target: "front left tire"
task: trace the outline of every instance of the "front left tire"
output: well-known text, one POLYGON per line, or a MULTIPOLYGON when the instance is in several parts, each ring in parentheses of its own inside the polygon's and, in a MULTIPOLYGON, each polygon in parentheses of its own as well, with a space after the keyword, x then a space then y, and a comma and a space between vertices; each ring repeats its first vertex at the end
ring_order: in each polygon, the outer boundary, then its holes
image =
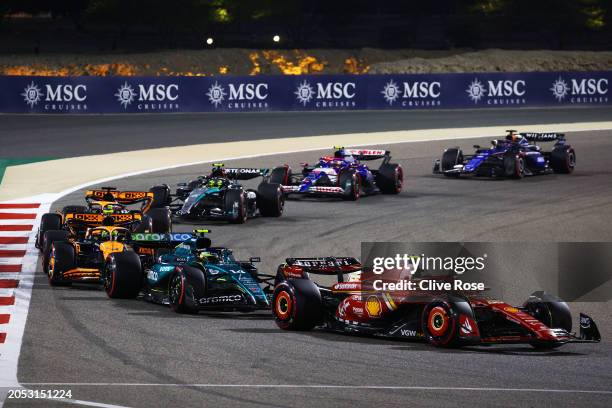
POLYGON ((124 251, 111 254, 105 264, 102 278, 104 287, 107 294, 110 298, 119 298, 128 299, 137 297, 142 287, 143 274, 142 273, 142 268, 139 256, 135 252, 129 251, 124 251))

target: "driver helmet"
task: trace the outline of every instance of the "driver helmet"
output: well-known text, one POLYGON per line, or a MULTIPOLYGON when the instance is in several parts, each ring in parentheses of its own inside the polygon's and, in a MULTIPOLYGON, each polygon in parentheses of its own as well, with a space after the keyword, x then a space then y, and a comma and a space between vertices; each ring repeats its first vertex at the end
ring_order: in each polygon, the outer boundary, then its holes
POLYGON ((510 133, 506 136, 506 140, 507 140, 511 142, 519 142, 522 138, 522 136, 515 132, 508 132, 510 133))
POLYGON ((102 211, 104 215, 112 215, 114 211, 114 208, 112 204, 108 204, 104 206, 103 205, 102 211))
POLYGON ((220 179, 209 179, 207 186, 210 188, 217 187, 221 187, 222 183, 222 180, 220 179))
POLYGON ((348 163, 352 163, 351 164, 356 162, 354 157, 352 155, 348 155, 344 157, 344 161, 348 163))
POLYGON ((211 173, 211 177, 225 177, 225 170, 220 166, 215 166, 212 171, 211 173))
POLYGON ((220 259, 218 255, 214 253, 207 251, 201 251, 198 256, 200 260, 216 264, 220 263, 220 259))

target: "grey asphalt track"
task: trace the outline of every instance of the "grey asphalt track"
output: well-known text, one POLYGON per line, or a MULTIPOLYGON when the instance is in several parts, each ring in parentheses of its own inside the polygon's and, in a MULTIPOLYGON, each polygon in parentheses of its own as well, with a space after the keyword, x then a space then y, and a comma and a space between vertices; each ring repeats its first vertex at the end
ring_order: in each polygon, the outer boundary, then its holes
MULTIPOLYGON (((579 306, 598 322, 605 342, 594 345, 567 345, 554 352, 538 352, 525 345, 451 350, 435 349, 425 344, 347 336, 317 331, 296 333, 280 331, 267 313, 242 314, 212 313, 181 317, 164 307, 137 300, 109 300, 101 289, 85 286, 51 289, 40 272, 34 287, 19 365, 19 381, 34 388, 72 388, 73 398, 131 407, 202 406, 288 407, 357 406, 395 407, 400 406, 581 406, 608 407, 612 405, 612 337, 610 304, 587 303, 579 306), (341 386, 336 388, 250 387, 259 384, 341 386), (368 389, 359 386, 393 386, 418 388, 368 389), (555 390, 608 391, 603 393, 559 392, 555 390), (209 387, 196 387, 189 384, 217 384, 209 387), (52 386, 45 383, 68 383, 72 385, 52 386)), ((448 179, 431 175, 431 162, 450 142, 420 142, 388 146, 395 161, 401 162, 406 175, 404 192, 398 196, 367 196, 357 202, 294 200, 287 202, 285 215, 277 219, 256 218, 241 226, 215 222, 200 224, 212 229, 213 243, 235 248, 238 257, 262 256, 262 271, 272 271, 286 256, 359 255, 361 241, 612 241, 612 174, 608 166, 612 157, 612 131, 571 133, 567 136, 577 150, 578 168, 572 176, 550 175, 519 180, 448 179)), ((207 164, 132 177, 112 183, 119 188, 144 189, 160 182, 174 184, 210 170, 207 164)), ((296 168, 301 161, 315 162, 322 151, 226 162, 228 166, 271 166, 287 162, 296 168)), ((74 406, 59 402, 9 401, 5 406, 74 406)), ((60 199, 53 208, 82 200, 82 190, 60 199)), ((452 141, 469 151, 473 143, 487 144, 487 139, 452 141)), ((176 224, 175 231, 191 231, 193 224, 176 224)))
POLYGON ((154 148, 216 142, 379 131, 484 126, 515 126, 519 124, 533 124, 602 121, 612 120, 612 110, 608 107, 569 108, 562 107, 553 109, 482 109, 464 110, 337 112, 249 113, 106 115, 43 115, 33 116, 0 114, 0 158, 49 157, 68 157, 154 148))

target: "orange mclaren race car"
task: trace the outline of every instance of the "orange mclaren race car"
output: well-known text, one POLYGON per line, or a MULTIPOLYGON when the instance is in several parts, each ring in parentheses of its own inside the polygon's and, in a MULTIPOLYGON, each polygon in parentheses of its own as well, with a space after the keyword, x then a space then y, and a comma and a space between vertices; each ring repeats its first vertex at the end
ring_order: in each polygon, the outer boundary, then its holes
POLYGON ((82 239, 75 238, 64 240, 57 240, 52 243, 47 259, 44 263, 45 269, 49 279, 49 283, 54 286, 69 283, 73 281, 100 282, 101 271, 106 261, 112 253, 122 252, 128 250, 127 243, 131 232, 125 227, 101 226, 88 229, 82 239))
POLYGON ((162 233, 171 231, 171 223, 170 210, 162 205, 166 200, 165 194, 170 194, 167 186, 157 186, 148 191, 119 191, 112 187, 103 187, 97 190, 88 190, 85 195, 86 205, 67 205, 59 212, 43 214, 36 239, 36 245, 42 252, 44 257, 48 257, 51 246, 54 240, 83 239, 89 227, 106 226, 124 227, 133 232, 151 232, 162 233), (131 209, 126 206, 141 204, 139 209, 131 209))

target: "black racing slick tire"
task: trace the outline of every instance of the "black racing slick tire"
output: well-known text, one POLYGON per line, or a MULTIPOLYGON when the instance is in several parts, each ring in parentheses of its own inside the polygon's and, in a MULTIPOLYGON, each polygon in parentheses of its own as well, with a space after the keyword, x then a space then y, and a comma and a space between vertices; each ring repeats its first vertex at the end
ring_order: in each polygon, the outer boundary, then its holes
POLYGON ((59 241, 54 241, 51 246, 46 270, 48 277, 48 281, 51 286, 68 286, 71 282, 64 279, 63 273, 76 267, 75 249, 71 243, 59 241))
POLYGON ((152 227, 152 233, 166 233, 171 232, 172 228, 171 211, 167 208, 154 208, 147 211, 146 217, 151 218, 152 227))
POLYGON ((228 189, 225 193, 224 199, 225 207, 225 212, 233 212, 229 221, 236 224, 241 224, 246 222, 248 217, 246 204, 246 200, 244 190, 240 189, 228 189))
POLYGON ((149 192, 153 193, 154 197, 150 207, 152 209, 165 207, 169 205, 171 201, 170 196, 170 188, 164 184, 165 185, 154 186, 150 188, 149 192))
POLYGON ((347 201, 357 201, 360 197, 361 191, 360 180, 359 176, 355 171, 351 170, 345 170, 340 173, 338 177, 338 183, 340 187, 344 189, 343 193, 342 198, 347 201))
POLYGON ((270 175, 269 183, 275 183, 283 185, 288 185, 292 175, 292 171, 290 167, 286 166, 280 166, 282 167, 277 167, 273 169, 270 175))
POLYGON ((49 230, 44 233, 42 243, 42 254, 43 270, 47 270, 49 258, 51 253, 52 244, 55 242, 67 242, 69 237, 69 232, 62 230, 49 230))
POLYGON ((276 323, 281 329, 288 330, 302 330, 307 331, 322 323, 323 312, 323 308, 321 296, 319 289, 313 282, 308 279, 291 279, 280 283, 275 287, 272 299, 272 308, 276 323))
POLYGON ((376 183, 378 187, 383 194, 398 194, 401 192, 403 184, 403 170, 401 166, 402 165, 389 163, 387 164, 383 164, 376 175, 376 183))
POLYGON ((459 321, 457 313, 449 303, 442 301, 433 301, 426 306, 423 310, 421 319, 422 331, 427 342, 432 345, 438 347, 452 347, 457 345, 459 334, 459 321))
POLYGON ((109 298, 118 298, 129 299, 137 297, 142 287, 143 281, 143 275, 142 268, 139 256, 134 251, 125 251, 111 254, 106 261, 103 271, 102 277, 104 288, 109 298))
POLYGON ((457 148, 449 148, 444 151, 442 156, 440 164, 441 170, 445 176, 450 177, 459 177, 460 173, 446 173, 446 171, 454 169, 454 165, 463 164, 464 158, 462 150, 457 148))
POLYGON ((206 281, 204 273, 199 269, 188 266, 182 266, 173 274, 169 281, 168 293, 170 306, 176 312, 182 314, 193 314, 198 312, 197 299, 204 297, 206 289, 206 281))
POLYGON ((564 174, 569 174, 573 172, 576 164, 576 155, 574 150, 571 146, 555 147, 550 156, 550 166, 555 173, 564 174))
POLYGON ((278 217, 282 215, 284 208, 285 199, 283 194, 281 185, 277 183, 267 183, 263 182, 258 186, 257 197, 257 205, 260 214, 264 217, 278 217))
POLYGON ((51 230, 60 230, 62 226, 62 218, 60 214, 54 213, 47 213, 42 215, 39 230, 37 237, 36 243, 36 247, 43 250, 43 241, 45 232, 51 230))
POLYGON ((546 325, 551 328, 560 328, 570 333, 572 329, 572 316, 568 304, 562 300, 543 291, 533 293, 524 303, 523 306, 527 311, 531 315, 546 325))

